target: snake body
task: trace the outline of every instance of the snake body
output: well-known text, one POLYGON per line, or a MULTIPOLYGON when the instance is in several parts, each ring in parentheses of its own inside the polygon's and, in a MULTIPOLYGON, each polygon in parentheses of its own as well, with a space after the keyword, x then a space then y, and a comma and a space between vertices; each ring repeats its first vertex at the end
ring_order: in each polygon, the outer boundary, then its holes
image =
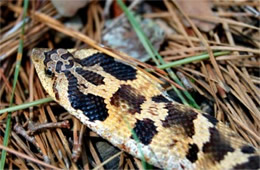
POLYGON ((148 74, 136 67, 114 58, 94 49, 69 50, 61 49, 34 49, 32 53, 32 59, 41 82, 44 88, 53 99, 81 121, 84 124, 117 147, 129 153, 138 158, 144 157, 147 162, 159 168, 174 169, 258 169, 260 158, 258 150, 244 141, 228 127, 213 117, 208 114, 180 104, 168 97, 158 82, 153 79, 148 74))

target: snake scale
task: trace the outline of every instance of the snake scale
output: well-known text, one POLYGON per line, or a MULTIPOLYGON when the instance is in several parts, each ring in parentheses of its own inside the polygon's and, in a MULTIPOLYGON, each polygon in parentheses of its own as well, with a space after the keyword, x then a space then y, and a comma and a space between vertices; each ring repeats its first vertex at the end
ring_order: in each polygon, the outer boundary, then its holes
POLYGON ((255 148, 247 143, 227 126, 210 115, 178 103, 169 98, 158 82, 151 78, 152 77, 140 69, 127 63, 123 62, 94 49, 69 50, 61 49, 34 49, 32 53, 32 59, 41 82, 44 88, 53 99, 81 121, 84 124, 117 147, 129 153, 138 158, 140 158, 142 154, 147 162, 157 167, 167 169, 259 169, 259 160, 260 162, 259 150, 255 148))

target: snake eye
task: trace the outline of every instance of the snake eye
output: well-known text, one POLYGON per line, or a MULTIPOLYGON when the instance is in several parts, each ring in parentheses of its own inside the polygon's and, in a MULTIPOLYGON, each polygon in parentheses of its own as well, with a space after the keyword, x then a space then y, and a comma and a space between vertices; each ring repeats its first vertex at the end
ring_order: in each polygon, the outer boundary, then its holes
POLYGON ((53 72, 52 72, 51 68, 46 68, 45 70, 45 74, 48 76, 52 77, 53 76, 53 72))

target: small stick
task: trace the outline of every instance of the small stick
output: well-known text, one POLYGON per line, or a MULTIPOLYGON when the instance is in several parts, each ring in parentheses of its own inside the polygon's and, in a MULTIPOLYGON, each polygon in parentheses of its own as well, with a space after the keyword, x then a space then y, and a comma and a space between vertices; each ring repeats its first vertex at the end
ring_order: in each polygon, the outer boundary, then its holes
POLYGON ((69 121, 67 120, 60 122, 47 123, 36 125, 36 126, 32 124, 29 125, 29 129, 28 133, 30 134, 34 134, 37 131, 48 128, 68 128, 69 130, 70 126, 69 121))
POLYGON ((34 137, 28 135, 28 134, 24 128, 19 124, 17 123, 14 127, 15 131, 26 139, 38 148, 38 146, 36 142, 34 137))

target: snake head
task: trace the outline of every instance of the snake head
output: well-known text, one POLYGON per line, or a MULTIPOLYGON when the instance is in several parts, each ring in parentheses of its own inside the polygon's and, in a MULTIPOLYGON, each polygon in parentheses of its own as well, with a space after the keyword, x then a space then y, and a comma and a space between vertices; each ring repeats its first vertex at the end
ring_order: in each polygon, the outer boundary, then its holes
POLYGON ((37 65, 41 66, 40 69, 44 70, 45 75, 49 77, 52 77, 63 72, 65 72, 71 69, 74 65, 74 60, 73 56, 68 50, 64 49, 54 49, 52 50, 48 49, 44 49, 41 48, 37 49, 33 49, 32 55, 32 59, 35 65, 37 65))
POLYGON ((58 75, 63 74, 73 68, 74 64, 74 60, 72 52, 75 50, 71 49, 68 50, 64 49, 56 49, 40 48, 36 48, 34 49, 33 49, 31 57, 34 64, 39 77, 42 84, 49 94, 53 94, 53 90, 52 90, 55 85, 55 83, 59 77, 64 77, 58 75))

